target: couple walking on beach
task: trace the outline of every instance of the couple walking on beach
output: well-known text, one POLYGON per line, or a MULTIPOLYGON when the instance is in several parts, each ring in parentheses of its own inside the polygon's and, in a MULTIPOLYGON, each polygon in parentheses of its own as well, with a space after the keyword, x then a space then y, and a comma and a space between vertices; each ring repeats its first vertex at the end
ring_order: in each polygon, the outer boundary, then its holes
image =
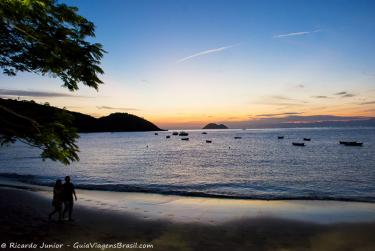
POLYGON ((49 215, 49 220, 51 220, 52 216, 56 213, 58 213, 59 221, 62 221, 65 217, 66 212, 68 212, 68 220, 72 222, 72 217, 73 203, 74 205, 73 198, 73 194, 76 201, 77 197, 75 191, 74 186, 71 182, 70 176, 66 176, 65 178, 65 182, 63 185, 61 180, 57 179, 54 187, 53 194, 53 198, 52 205, 54 209, 49 215), (64 209, 62 212, 62 206, 64 203, 64 209))

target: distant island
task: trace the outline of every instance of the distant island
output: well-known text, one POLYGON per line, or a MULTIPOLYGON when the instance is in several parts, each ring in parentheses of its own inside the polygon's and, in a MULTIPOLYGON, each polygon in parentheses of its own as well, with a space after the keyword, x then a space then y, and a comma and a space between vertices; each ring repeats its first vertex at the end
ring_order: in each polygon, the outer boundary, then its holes
MULTIPOLYGON (((161 129, 151 122, 134 115, 126 113, 113 113, 107 116, 97 118, 81 113, 64 110, 65 111, 73 116, 73 125, 77 128, 78 132, 126 132, 131 131, 161 131, 161 129)), ((0 98, 0 105, 9 109, 21 115, 29 117, 38 121, 46 121, 57 113, 62 111, 63 109, 51 106, 47 103, 43 105, 32 101, 20 101, 9 99, 4 99, 0 98)))
POLYGON ((201 129, 228 129, 228 127, 223 124, 210 123, 208 124, 201 129))

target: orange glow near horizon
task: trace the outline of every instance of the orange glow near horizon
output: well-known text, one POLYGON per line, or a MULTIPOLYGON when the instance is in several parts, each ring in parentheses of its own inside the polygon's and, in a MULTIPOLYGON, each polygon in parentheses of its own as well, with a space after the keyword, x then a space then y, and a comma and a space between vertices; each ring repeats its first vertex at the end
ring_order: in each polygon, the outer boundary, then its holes
POLYGON ((333 105, 329 107, 324 107, 317 105, 301 109, 298 114, 287 114, 287 110, 273 109, 271 108, 257 105, 259 106, 252 106, 254 109, 247 108, 249 109, 231 108, 233 111, 232 113, 229 108, 225 111, 217 111, 201 109, 201 111, 188 111, 187 109, 179 113, 172 110, 156 113, 156 112, 140 110, 136 111, 108 110, 100 110, 95 107, 93 108, 67 108, 70 110, 87 114, 97 117, 106 116, 115 112, 127 112, 139 116, 152 122, 161 128, 186 128, 190 127, 195 128, 200 128, 209 123, 241 122, 258 120, 262 118, 280 118, 288 116, 306 116, 327 115, 351 117, 375 117, 375 110, 358 108, 357 106, 343 105, 333 105), (270 116, 261 116, 265 114, 270 114, 270 116), (234 112, 237 110, 241 112, 234 112))
MULTIPOLYGON (((243 123, 265 119, 273 119, 291 116, 299 116, 304 117, 320 115, 327 115, 349 117, 375 117, 375 105, 370 102, 367 106, 360 105, 363 100, 349 100, 340 98, 324 100, 318 102, 314 99, 310 98, 295 100, 291 98, 285 103, 277 101, 285 99, 279 96, 254 98, 256 101, 244 103, 235 102, 231 104, 227 102, 216 106, 209 102, 204 105, 196 102, 190 104, 186 102, 181 105, 173 107, 168 105, 170 103, 154 105, 154 107, 145 105, 135 108, 121 104, 121 99, 116 99, 98 96, 99 97, 77 98, 73 97, 55 98, 34 98, 35 102, 42 103, 48 102, 52 105, 72 111, 88 114, 95 117, 105 116, 115 112, 126 112, 143 118, 150 121, 159 127, 164 129, 193 128, 200 128, 209 123, 243 123), (102 104, 108 104, 111 100, 111 106, 102 104)), ((305 122, 296 120, 295 122, 305 122)), ((240 128, 247 127, 245 125, 240 128)), ((29 100, 32 98, 25 98, 29 100)))

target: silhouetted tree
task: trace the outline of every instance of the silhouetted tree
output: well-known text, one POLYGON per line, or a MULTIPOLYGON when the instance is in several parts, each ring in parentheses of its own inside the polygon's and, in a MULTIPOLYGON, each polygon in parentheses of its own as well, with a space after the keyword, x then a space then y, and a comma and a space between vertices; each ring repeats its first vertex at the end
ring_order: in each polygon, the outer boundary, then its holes
MULTIPOLYGON (((104 73, 99 65, 104 52, 101 44, 87 42, 86 38, 95 36, 94 32, 95 28, 94 24, 83 17, 77 14, 78 8, 60 4, 53 0, 0 0, 0 67, 6 75, 13 76, 20 72, 31 72, 60 78, 63 82, 63 86, 72 91, 77 90, 79 83, 98 89, 98 85, 103 83, 97 75, 104 73)), ((71 125, 71 116, 61 111, 56 113, 46 122, 37 118, 18 114, 5 107, 0 107, 1 118, 0 129, 0 144, 2 145, 20 140, 28 144, 42 149, 42 157, 60 161, 65 164, 79 159, 77 154, 78 148, 75 143, 78 135, 71 125)))
POLYGON ((68 164, 72 161, 79 160, 77 153, 79 150, 75 142, 78 137, 76 130, 72 125, 72 115, 64 111, 57 111, 51 114, 50 119, 41 120, 40 118, 35 119, 38 115, 33 116, 33 119, 12 111, 4 106, 0 106, 0 135, 1 133, 0 141, 2 146, 6 144, 13 143, 18 140, 31 146, 37 147, 42 149, 41 157, 44 159, 48 158, 53 160, 57 160, 65 164, 68 164))

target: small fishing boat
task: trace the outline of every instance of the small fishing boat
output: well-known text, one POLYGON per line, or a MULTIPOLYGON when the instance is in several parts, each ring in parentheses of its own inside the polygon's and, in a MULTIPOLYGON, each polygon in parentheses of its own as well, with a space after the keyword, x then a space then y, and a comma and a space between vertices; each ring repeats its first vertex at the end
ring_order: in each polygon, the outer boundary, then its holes
POLYGON ((206 140, 206 143, 212 143, 212 141, 210 140, 206 140))
POLYGON ((170 135, 167 135, 166 138, 169 139, 170 137, 170 135))
POLYGON ((284 139, 284 136, 278 136, 278 139, 284 139))
POLYGON ((207 134, 207 132, 202 132, 202 134, 207 134))
POLYGON ((158 135, 158 133, 155 133, 155 135, 158 135))
POLYGON ((233 138, 235 139, 241 139, 242 137, 237 136, 235 137, 233 138))
POLYGON ((297 146, 305 146, 305 143, 293 142, 292 141, 292 145, 297 146))
POLYGON ((339 144, 347 145, 351 145, 349 146, 354 145, 360 144, 358 145, 363 145, 363 143, 361 143, 354 141, 339 141, 339 144))
POLYGON ((183 131, 179 133, 179 136, 186 136, 190 135, 186 132, 183 131))
POLYGON ((311 138, 303 138, 304 141, 311 141, 311 138))
POLYGON ((190 139, 188 138, 181 138, 181 140, 188 141, 190 139))
POLYGON ((176 136, 177 134, 178 136, 178 132, 173 132, 172 135, 176 136))
POLYGON ((345 142, 344 145, 347 146, 361 146, 364 144, 361 142, 345 142))

